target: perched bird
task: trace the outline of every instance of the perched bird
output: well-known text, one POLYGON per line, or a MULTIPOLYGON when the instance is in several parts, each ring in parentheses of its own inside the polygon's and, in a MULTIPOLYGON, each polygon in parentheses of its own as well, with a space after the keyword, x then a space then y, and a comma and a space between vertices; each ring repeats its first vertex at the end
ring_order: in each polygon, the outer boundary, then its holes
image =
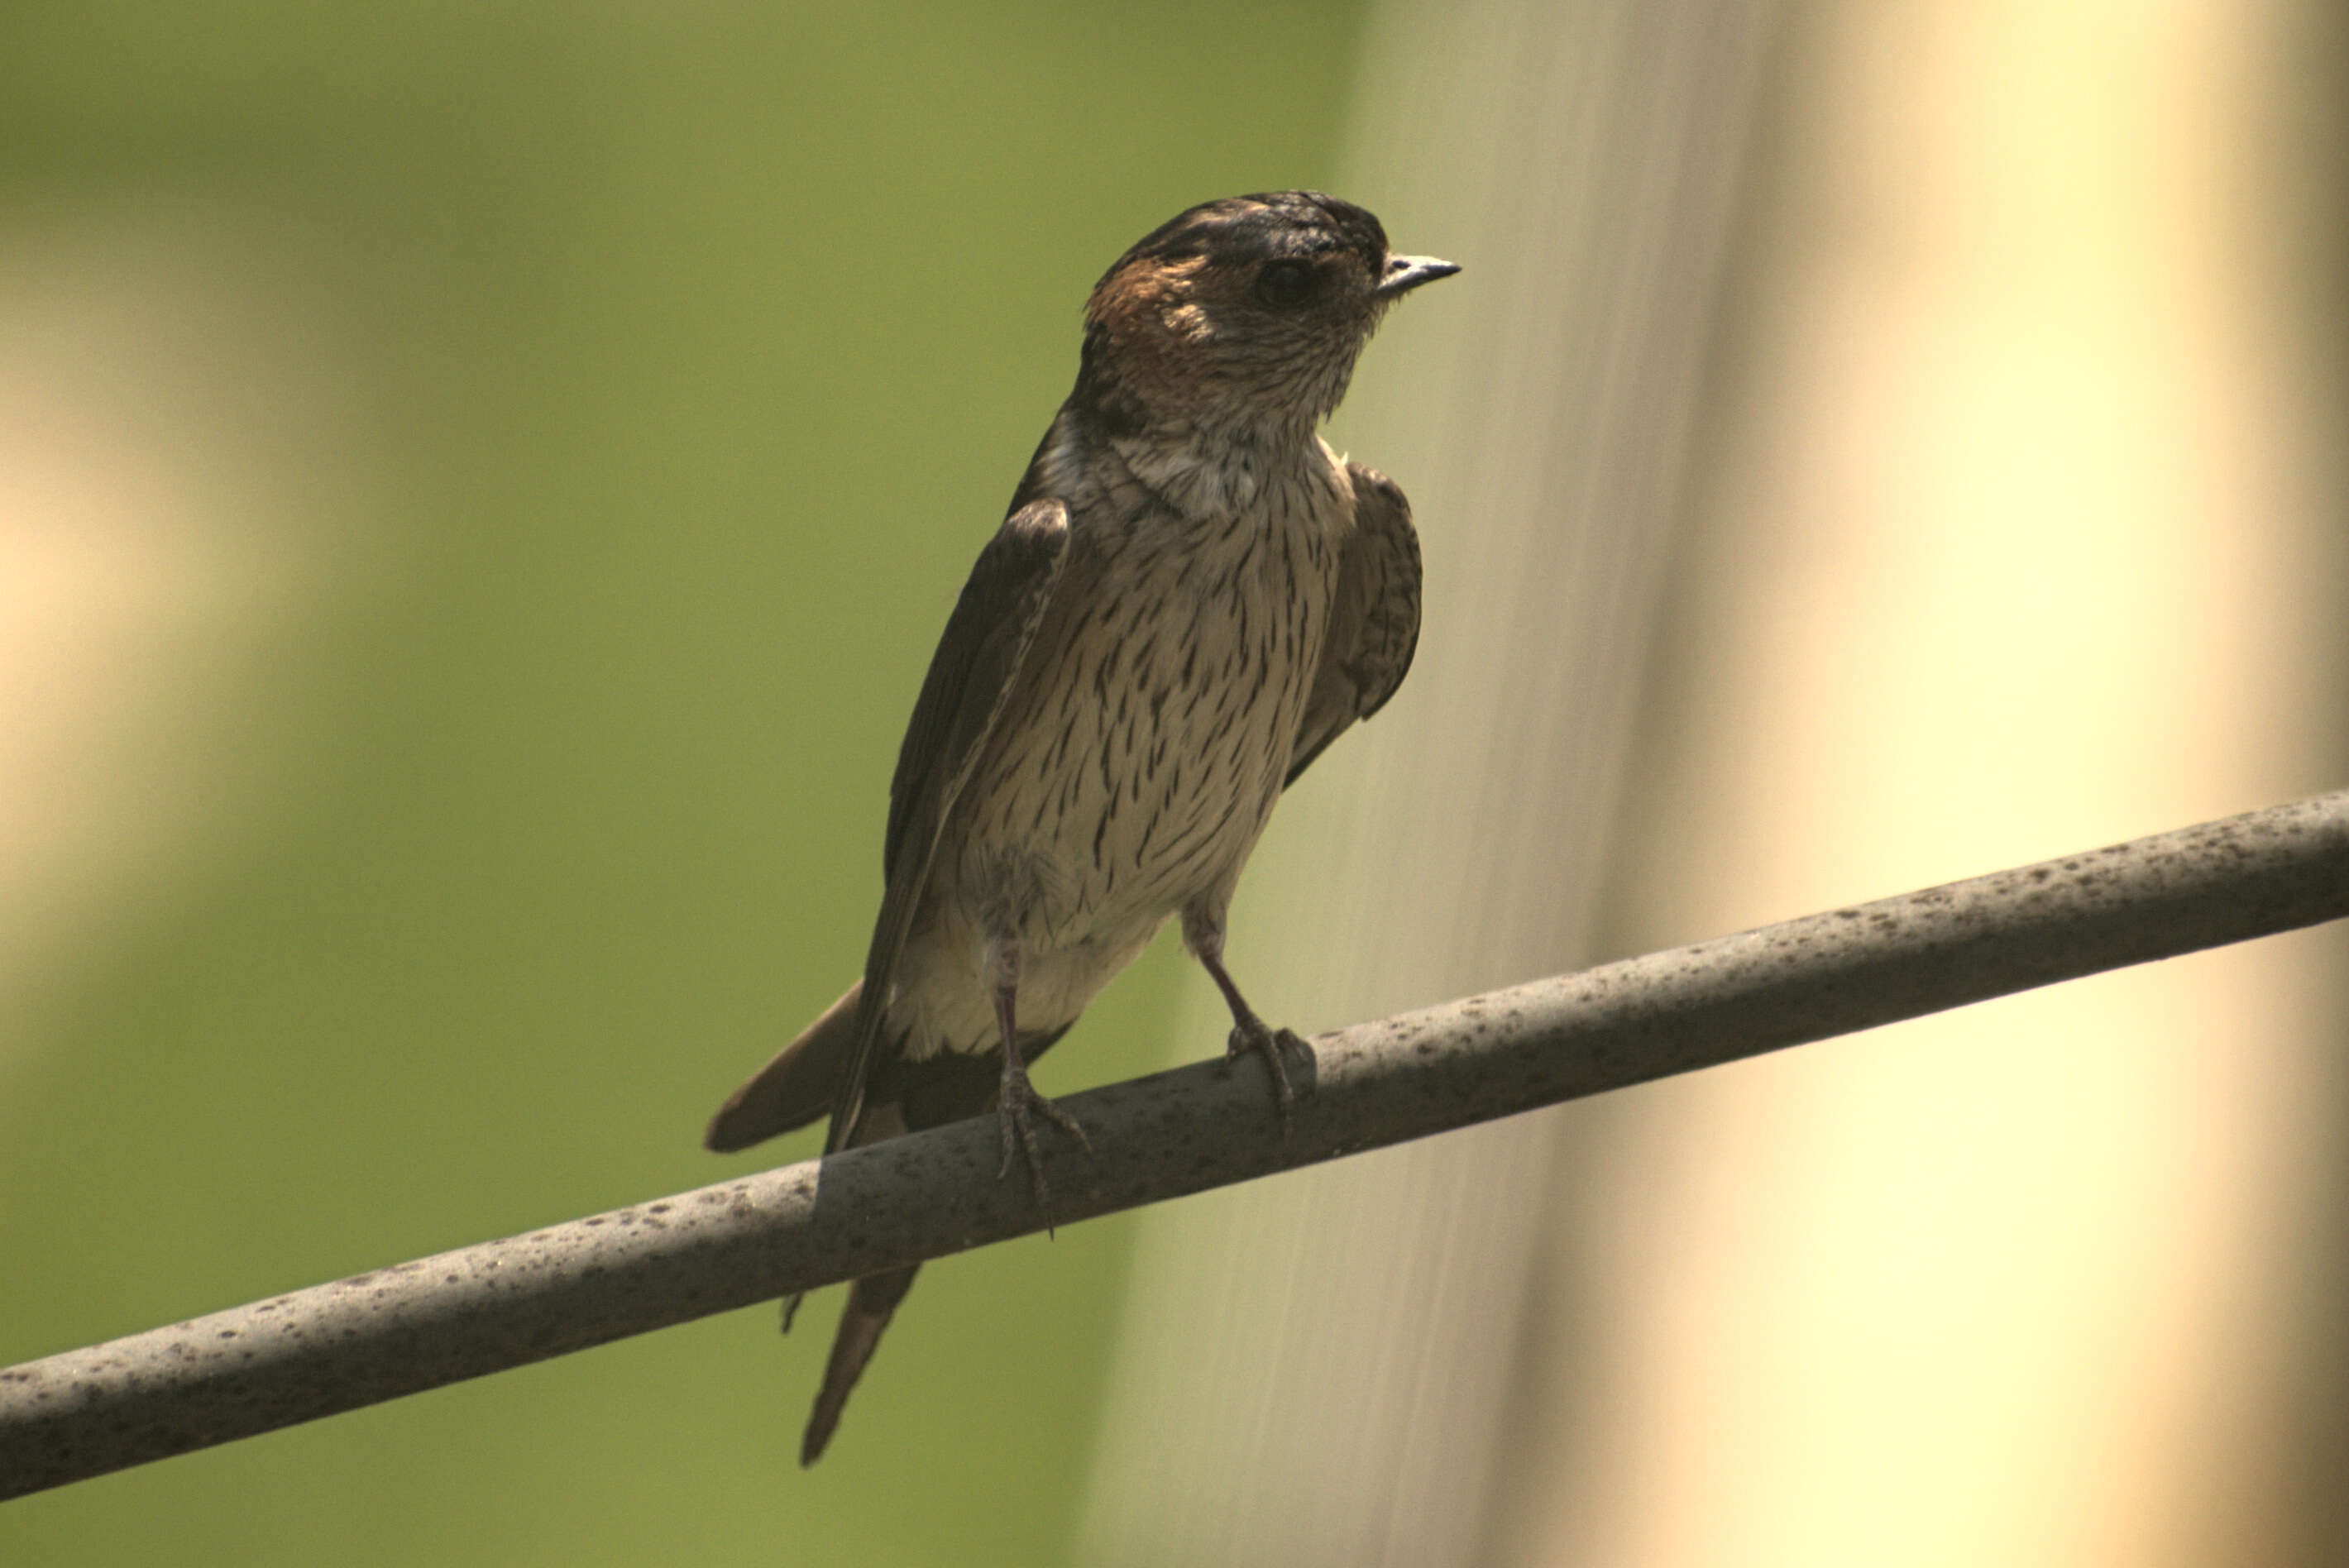
MULTIPOLYGON (((1218 200, 1191 209, 1146 235, 1114 263, 1090 295, 1079 374, 954 608, 921 689, 894 774, 884 851, 885 891, 862 979, 734 1094, 709 1124, 707 1146, 727 1152, 832 1114, 826 1153, 997 1109, 1006 1172, 1023 1155, 1040 1207, 1047 1203, 1038 1121, 1087 1142, 1074 1119, 1032 1089, 1027 1069, 1173 914, 1234 1017, 1229 1053, 1262 1055, 1285 1129, 1292 1099, 1280 1052, 1302 1042, 1263 1023, 1223 965, 1226 910, 1242 868, 1281 792, 1350 725, 1376 712, 1403 680, 1416 644, 1422 592, 1418 545, 1402 492, 1381 474, 1338 458, 1318 434, 1383 313, 1411 290, 1460 270, 1448 261, 1391 254, 1381 222, 1361 208, 1314 191, 1288 191, 1218 200)), ((908 1266, 854 1284, 802 1448, 812 1464, 916 1271, 908 1266)))

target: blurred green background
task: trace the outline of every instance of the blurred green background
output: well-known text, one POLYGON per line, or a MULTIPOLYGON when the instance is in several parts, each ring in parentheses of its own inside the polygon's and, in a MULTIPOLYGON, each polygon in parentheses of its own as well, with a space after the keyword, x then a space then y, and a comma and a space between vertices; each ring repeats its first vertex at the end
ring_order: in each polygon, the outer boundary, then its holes
MULTIPOLYGON (((1072 373, 1083 292, 1124 243, 1197 199, 1329 181, 1358 20, 1350 4, 338 7, 264 4, 19 5, 0 25, 0 268, 11 279, 126 275, 206 316, 165 387, 139 367, 172 346, 132 325, 128 381, 199 427, 285 431, 263 545, 301 556, 296 608, 249 636, 204 713, 140 766, 227 780, 193 831, 15 985, 0 1045, 0 1363, 29 1358, 438 1250, 686 1188, 810 1151, 810 1140, 721 1162, 697 1147, 715 1102, 855 973, 879 890, 879 830, 898 734, 943 616, 1072 373)), ((823 1465, 803 1476, 792 1460, 835 1307, 826 1295, 786 1342, 767 1306, 0 1507, 0 1563, 1048 1563, 1066 1558, 1130 1236, 1113 1221, 933 1266, 901 1315, 823 1465)), ((1153 1065, 1164 998, 1195 979, 1162 944, 1042 1069, 1053 1093, 1153 1065)), ((135 453, 144 403, 105 428, 135 453)))

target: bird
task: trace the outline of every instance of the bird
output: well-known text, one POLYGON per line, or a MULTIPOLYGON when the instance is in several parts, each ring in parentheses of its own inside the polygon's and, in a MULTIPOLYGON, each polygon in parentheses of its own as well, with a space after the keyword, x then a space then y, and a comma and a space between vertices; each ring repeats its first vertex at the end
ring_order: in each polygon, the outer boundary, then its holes
MULTIPOLYGON (((1172 916, 1232 1014, 1227 1057, 1263 1059, 1284 1136, 1294 1099, 1282 1054, 1306 1048, 1295 1033, 1266 1025, 1224 965, 1227 909, 1240 873, 1278 798, 1347 727, 1377 713, 1405 678, 1419 638, 1422 562, 1408 501, 1392 480, 1338 455, 1319 435, 1381 317, 1412 290, 1460 271, 1451 261, 1391 253, 1381 222, 1364 208, 1314 191, 1283 191, 1205 201, 1152 230, 1107 269, 1087 300, 1078 374, 953 608, 916 701, 892 779, 883 854, 885 890, 862 978, 730 1097, 707 1127, 705 1146, 727 1153, 830 1116, 825 1154, 994 1110, 1006 1177, 1018 1156, 1050 1221, 1040 1140, 1046 1125, 1091 1152, 1079 1122, 1032 1088, 1028 1069, 1172 916)), ((911 1265, 853 1282, 801 1449, 802 1466, 816 1462, 916 1269, 911 1265)))

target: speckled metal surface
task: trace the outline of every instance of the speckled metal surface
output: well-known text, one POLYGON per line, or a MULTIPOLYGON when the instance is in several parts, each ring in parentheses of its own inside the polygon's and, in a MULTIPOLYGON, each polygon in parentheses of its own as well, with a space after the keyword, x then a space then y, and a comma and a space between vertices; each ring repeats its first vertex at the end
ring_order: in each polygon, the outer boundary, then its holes
MULTIPOLYGON (((1301 1095, 1290 1137, 1280 1138, 1259 1063, 1203 1063, 1063 1099, 1092 1135, 1092 1158, 1052 1140, 1047 1155, 1056 1223, 1071 1222, 1553 1103, 2060 981, 2349 915, 2349 790, 1519 986, 1321 1036, 1289 1069, 1301 1095)), ((14 1496, 573 1351, 602 1342, 1044 1228, 1024 1180, 997 1180, 998 1131, 991 1119, 963 1123, 354 1277, 0 1371, 0 1497, 14 1496)))

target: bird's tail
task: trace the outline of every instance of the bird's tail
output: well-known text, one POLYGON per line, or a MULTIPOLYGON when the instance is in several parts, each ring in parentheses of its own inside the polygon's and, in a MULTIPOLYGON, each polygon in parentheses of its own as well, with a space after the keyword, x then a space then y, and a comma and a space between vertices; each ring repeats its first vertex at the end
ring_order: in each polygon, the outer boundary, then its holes
MULTIPOLYGON (((706 1147, 725 1153, 812 1122, 833 1109, 838 1078, 847 1061, 862 985, 853 987, 738 1089, 712 1119, 705 1136, 706 1147)), ((801 1464, 812 1465, 828 1444, 851 1393, 897 1306, 913 1283, 917 1268, 908 1266, 853 1283, 802 1442, 801 1464)), ((861 1145, 904 1133, 905 1127, 895 1104, 867 1105, 846 1144, 861 1145)), ((784 1303, 783 1326, 787 1331, 802 1298, 795 1295, 784 1303)))
MULTIPOLYGON (((704 1142, 715 1151, 731 1151, 807 1124, 834 1109, 836 1087, 854 1053, 855 1018, 862 985, 852 987, 730 1098, 709 1125, 704 1142)), ((864 1104, 843 1147, 862 1146, 985 1112, 996 1104, 1000 1071, 1000 1055, 947 1053, 926 1059, 916 1071, 898 1067, 888 1096, 864 1104)), ((812 1464, 828 1445, 852 1391, 916 1273, 917 1264, 864 1278, 852 1285, 802 1442, 802 1464, 812 1464)), ((1066 1034, 1066 1025, 1022 1039, 1023 1051, 1031 1062, 1066 1034)), ((795 1295, 785 1303, 783 1326, 788 1329, 801 1298, 795 1295)))
POLYGON ((803 1126, 830 1111, 853 1045, 853 1026, 863 986, 856 984, 747 1081, 741 1085, 714 1116, 705 1134, 705 1146, 716 1152, 732 1152, 775 1135, 803 1126))
POLYGON ((850 1395, 896 1308, 914 1281, 918 1264, 854 1281, 843 1308, 819 1391, 803 1438, 800 1459, 802 1467, 812 1465, 827 1446, 850 1395))

